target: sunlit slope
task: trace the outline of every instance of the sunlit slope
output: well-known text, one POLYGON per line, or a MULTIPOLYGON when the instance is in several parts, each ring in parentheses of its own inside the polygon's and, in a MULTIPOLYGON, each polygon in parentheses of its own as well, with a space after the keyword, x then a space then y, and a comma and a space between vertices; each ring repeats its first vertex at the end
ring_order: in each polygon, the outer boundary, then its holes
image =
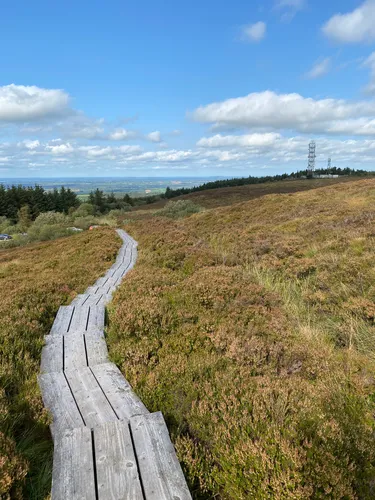
POLYGON ((109 268, 122 242, 113 230, 98 229, 47 243, 34 244, 23 248, 0 251, 0 446, 0 498, 44 499, 50 491, 51 471, 51 445, 47 414, 43 407, 37 383, 37 376, 40 365, 40 357, 44 337, 49 331, 58 308, 61 304, 68 303, 76 294, 81 292, 109 268))
MULTIPOLYGON (((314 189, 353 181, 352 178, 344 176, 336 179, 313 179, 289 180, 250 185, 242 186, 221 188, 204 190, 173 198, 173 200, 188 199, 206 208, 214 208, 220 206, 227 206, 236 203, 256 199, 268 194, 279 194, 292 193, 314 189)), ((161 200, 152 204, 142 206, 142 209, 146 209, 150 210, 160 208, 166 204, 167 200, 161 200)))
POLYGON ((162 410, 171 428, 175 443, 196 498, 270 499, 343 498, 373 498, 372 484, 375 472, 375 441, 374 430, 375 396, 374 362, 375 354, 375 225, 375 180, 363 180, 290 195, 273 195, 227 207, 213 209, 178 221, 153 217, 131 222, 126 229, 139 241, 140 256, 136 267, 124 282, 111 308, 109 338, 111 353, 151 411, 158 408, 162 410))

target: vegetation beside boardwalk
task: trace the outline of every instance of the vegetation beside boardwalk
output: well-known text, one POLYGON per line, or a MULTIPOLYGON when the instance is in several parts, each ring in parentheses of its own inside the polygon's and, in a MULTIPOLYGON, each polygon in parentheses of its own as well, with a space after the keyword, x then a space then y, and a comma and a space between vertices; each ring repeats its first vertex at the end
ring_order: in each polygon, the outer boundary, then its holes
POLYGON ((375 322, 375 180, 364 180, 288 195, 270 195, 259 199, 205 211, 182 219, 156 216, 152 213, 128 216, 126 228, 139 243, 139 256, 136 267, 123 282, 110 307, 108 341, 111 354, 148 408, 163 410, 195 498, 248 499, 373 498, 375 469, 375 322))
POLYGON ((47 497, 50 491, 52 447, 48 425, 48 416, 43 406, 37 383, 37 377, 40 367, 40 357, 45 335, 48 334, 59 306, 70 302, 77 293, 81 293, 109 268, 121 245, 121 241, 114 231, 109 229, 98 229, 59 240, 31 245, 27 247, 0 251, 0 287, 1 291, 0 314, 0 499, 27 499, 40 500, 47 497))

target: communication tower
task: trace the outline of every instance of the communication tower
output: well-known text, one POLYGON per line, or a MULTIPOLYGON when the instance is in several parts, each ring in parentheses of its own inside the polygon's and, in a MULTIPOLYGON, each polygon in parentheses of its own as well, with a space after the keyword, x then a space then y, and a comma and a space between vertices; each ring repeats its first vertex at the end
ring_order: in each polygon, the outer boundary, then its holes
POLYGON ((308 162, 307 175, 308 178, 312 178, 314 175, 315 168, 316 150, 316 145, 315 141, 311 141, 309 144, 308 162))
POLYGON ((328 162, 327 167, 329 170, 331 168, 331 164, 332 162, 331 158, 328 158, 328 162))

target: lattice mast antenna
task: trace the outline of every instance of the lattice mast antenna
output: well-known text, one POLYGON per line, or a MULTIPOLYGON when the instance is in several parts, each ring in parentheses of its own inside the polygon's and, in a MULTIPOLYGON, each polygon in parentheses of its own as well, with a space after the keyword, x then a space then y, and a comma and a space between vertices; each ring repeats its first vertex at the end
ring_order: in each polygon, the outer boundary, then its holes
POLYGON ((331 158, 328 158, 328 162, 327 167, 329 170, 331 167, 332 162, 331 158))
POLYGON ((309 178, 313 177, 315 170, 316 150, 316 145, 315 141, 311 141, 309 144, 308 163, 307 175, 309 178))

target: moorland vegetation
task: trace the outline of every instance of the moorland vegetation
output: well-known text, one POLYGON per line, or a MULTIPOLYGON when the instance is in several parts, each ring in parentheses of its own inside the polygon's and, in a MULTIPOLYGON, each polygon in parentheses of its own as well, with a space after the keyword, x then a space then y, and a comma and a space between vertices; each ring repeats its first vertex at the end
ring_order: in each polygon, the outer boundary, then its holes
POLYGON ((25 248, 6 249, 0 252, 0 287, 2 291, 0 308, 0 498, 5 500, 16 499, 40 500, 48 497, 51 484, 52 456, 52 444, 48 426, 50 421, 42 402, 37 382, 44 336, 48 334, 57 311, 60 305, 67 304, 109 268, 122 242, 113 230, 100 228, 93 231, 80 233, 71 237, 42 243, 34 243, 25 248))
POLYGON ((111 355, 150 410, 161 409, 166 418, 176 447, 195 498, 260 499, 374 498, 375 454, 374 416, 375 412, 375 270, 374 265, 375 237, 375 180, 362 180, 294 194, 269 195, 259 199, 203 211, 183 218, 175 217, 176 207, 170 206, 165 214, 150 211, 125 215, 124 226, 139 243, 139 258, 135 268, 124 281, 110 306, 108 340, 111 355))

